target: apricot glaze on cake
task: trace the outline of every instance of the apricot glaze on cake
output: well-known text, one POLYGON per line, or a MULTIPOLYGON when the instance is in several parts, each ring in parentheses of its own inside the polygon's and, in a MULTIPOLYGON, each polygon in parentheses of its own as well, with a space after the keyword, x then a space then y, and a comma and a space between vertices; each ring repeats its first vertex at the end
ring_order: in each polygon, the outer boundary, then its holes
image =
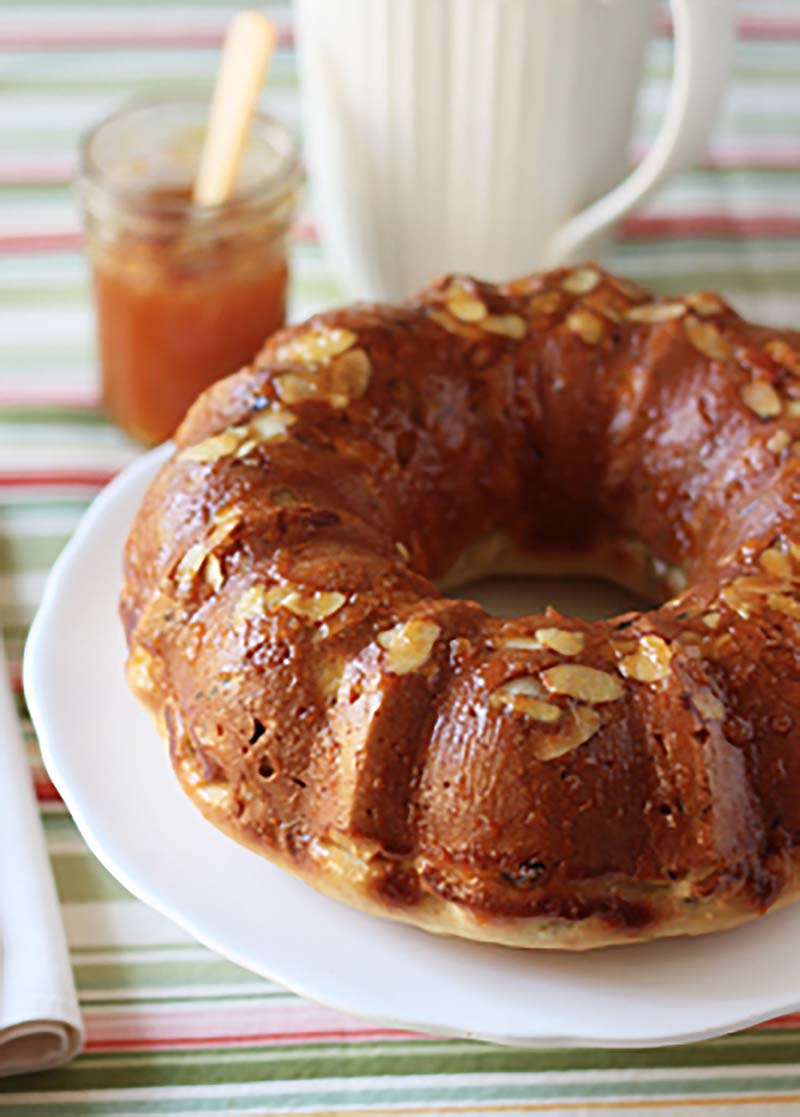
POLYGON ((148 489, 127 543, 121 610, 128 641, 130 686, 155 717, 184 790, 214 825, 320 890, 366 910, 447 934, 522 946, 578 949, 731 927, 800 895, 800 333, 750 325, 712 293, 659 298, 592 265, 493 285, 462 276, 444 277, 403 306, 359 305, 322 314, 272 337, 251 366, 214 386, 198 400, 177 433, 177 449, 148 489), (485 572, 597 572, 648 595, 654 609, 591 623, 556 613, 503 620, 441 591, 485 572))

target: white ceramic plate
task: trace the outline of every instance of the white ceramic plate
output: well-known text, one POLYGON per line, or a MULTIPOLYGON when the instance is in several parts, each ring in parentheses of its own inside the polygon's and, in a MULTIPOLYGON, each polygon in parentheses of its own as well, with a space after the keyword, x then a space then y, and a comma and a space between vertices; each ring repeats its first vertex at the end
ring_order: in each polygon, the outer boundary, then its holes
MULTIPOLYGON (((24 675, 26 692, 49 772, 93 852, 131 892, 175 921, 203 943, 241 965, 332 1007, 401 1027, 521 1045, 638 1046, 696 1040, 800 1008, 800 905, 736 931, 694 940, 680 940, 575 955, 521 951, 445 939, 363 914, 322 896, 221 835, 196 812, 172 776, 164 748, 146 715, 127 691, 123 676, 124 643, 116 612, 122 546, 136 505, 168 450, 166 446, 138 460, 99 496, 54 568, 26 650, 24 675)), ((609 607, 591 592, 575 606, 586 614, 609 607)), ((494 605, 510 605, 501 592, 494 605)))

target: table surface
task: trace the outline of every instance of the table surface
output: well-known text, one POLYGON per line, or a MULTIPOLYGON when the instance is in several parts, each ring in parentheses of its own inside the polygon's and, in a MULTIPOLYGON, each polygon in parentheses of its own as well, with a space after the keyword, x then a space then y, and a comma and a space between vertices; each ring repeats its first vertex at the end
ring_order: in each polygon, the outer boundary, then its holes
MULTIPOLYGON (((0 1081, 0 1113, 25 1115, 198 1113, 495 1114, 538 1112, 671 1112, 691 1106, 702 1114, 800 1113, 800 1016, 696 1046, 631 1052, 518 1050, 399 1034, 318 1007, 227 963, 130 896, 92 859, 41 766, 20 688, 20 651, 49 568, 95 492, 138 453, 97 411, 90 297, 71 187, 77 135, 131 93, 209 90, 224 22, 237 5, 211 0, 180 3, 34 0, 0 7, 0 614, 88 1031, 87 1051, 70 1066, 47 1074, 0 1081)), ((735 80, 708 150, 700 163, 629 220, 607 263, 664 293, 700 287, 723 290, 743 311, 779 325, 796 322, 800 296, 800 0, 741 0, 735 80)), ((337 299, 337 289, 322 260, 310 211, 304 213, 293 245, 295 318, 337 299)), ((671 54, 668 22, 662 16, 651 49, 635 148, 652 136, 668 88, 671 54)), ((272 3, 282 35, 267 99, 272 110, 297 124, 298 111, 291 20, 287 3, 272 3)))

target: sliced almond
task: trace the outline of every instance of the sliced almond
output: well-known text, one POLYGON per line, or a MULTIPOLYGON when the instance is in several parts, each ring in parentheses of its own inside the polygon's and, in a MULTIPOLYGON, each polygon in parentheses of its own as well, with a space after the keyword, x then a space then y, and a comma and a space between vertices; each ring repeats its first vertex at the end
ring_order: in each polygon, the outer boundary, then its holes
POLYGON ((326 387, 328 391, 339 397, 344 397, 346 401, 361 398, 366 393, 372 374, 372 365, 368 355, 363 348, 352 348, 332 362, 328 378, 329 383, 326 387))
POLYGON ((248 425, 248 432, 260 443, 271 441, 285 435, 289 427, 296 422, 296 416, 291 413, 276 406, 253 416, 248 425))
POLYGON ((670 673, 672 652, 668 644, 660 636, 649 634, 641 638, 635 652, 622 658, 618 666, 622 675, 643 682, 652 682, 664 680, 670 673))
POLYGON ((567 316, 566 323, 567 329, 581 339, 586 345, 597 345, 605 335, 605 326, 602 318, 588 310, 580 308, 573 311, 567 316))
POLYGON ((447 299, 447 310, 460 321, 472 323, 482 321, 487 315, 487 308, 481 300, 468 297, 447 299))
POLYGON ((778 547, 774 546, 762 552, 759 556, 759 563, 764 570, 769 574, 775 577, 783 579, 790 579, 793 572, 791 562, 788 555, 778 547))
POLYGON ((256 445, 285 436, 289 427, 297 420, 293 414, 274 406, 272 409, 256 414, 245 424, 238 424, 180 451, 177 456, 177 461, 190 461, 204 463, 212 462, 227 456, 245 457, 256 445))
POLYGON ((322 364, 345 352, 356 344, 358 339, 356 334, 346 328, 322 325, 313 327, 279 346, 276 352, 276 362, 280 365, 289 365, 312 366, 322 364))
POLYGON ((630 321, 651 324, 682 318, 686 312, 685 304, 678 302, 649 302, 651 303, 640 304, 630 307, 623 316, 630 321))
POLYGON ((207 805, 216 809, 226 806, 231 802, 231 791, 230 784, 226 781, 216 781, 197 785, 193 790, 193 794, 207 805))
POLYGON ((703 616, 702 619, 703 623, 710 629, 715 630, 719 626, 721 619, 721 614, 716 611, 710 611, 703 616))
POLYGON ((577 664, 560 664, 543 671, 541 677, 546 687, 552 692, 564 695, 592 705, 616 700, 622 697, 626 689, 619 679, 602 670, 577 664))
POLYGON ((241 513, 234 508, 220 509, 213 517, 211 533, 205 538, 195 543, 188 549, 175 569, 175 577, 180 589, 187 592, 193 581, 204 565, 207 559, 215 549, 225 543, 241 522, 241 513))
POLYGON ((459 336, 465 336, 471 338, 475 336, 473 328, 466 324, 463 324, 448 314, 434 308, 427 309, 427 316, 438 325, 450 333, 459 336))
POLYGON ((537 678, 523 676, 511 680, 501 686, 491 694, 489 701, 491 706, 513 710, 535 720, 547 723, 553 723, 560 720, 563 711, 555 704, 545 701, 546 692, 537 678))
POLYGON ((499 642, 499 647, 515 650, 541 650, 541 643, 534 637, 520 636, 518 637, 512 637, 504 639, 499 642))
POLYGON ((203 572, 206 583, 216 592, 220 590, 224 582, 224 577, 220 560, 216 554, 212 553, 208 555, 204 565, 203 572))
POLYGON ((570 707, 555 729, 549 732, 532 733, 528 745, 538 760, 545 762, 556 759, 573 751, 591 739, 601 727, 602 721, 597 711, 590 706, 576 705, 570 707))
POLYGON ((549 315, 553 314, 559 310, 562 304, 562 296, 558 291, 550 289, 539 292, 531 297, 529 305, 529 311, 532 316, 545 315, 549 315))
POLYGON ((760 418, 766 420, 780 416, 782 409, 782 403, 779 395, 769 383, 759 380, 745 383, 740 390, 741 397, 746 406, 760 418))
POLYGON ((567 275, 560 285, 563 291, 578 295, 586 294, 594 290, 600 282, 600 277, 597 271, 592 268, 580 268, 567 275))
POLYGON ((244 426, 235 426, 209 437, 200 442, 185 448, 177 454, 177 461, 190 461, 202 463, 208 463, 233 454, 246 436, 248 429, 244 426))
POLYGON ((271 612, 283 607, 298 616, 304 617, 317 621, 325 619, 340 609, 345 603, 347 599, 345 595, 337 591, 305 591, 290 585, 279 585, 271 588, 265 595, 265 605, 271 612))
POLYGON ((795 620, 800 620, 800 602, 791 597, 787 594, 779 593, 773 593, 768 595, 766 600, 768 607, 778 612, 785 614, 795 620))
POLYGON ((421 619, 413 619, 396 625, 391 629, 378 634, 377 643, 387 651, 387 667, 393 674, 402 675, 416 671, 425 665, 441 632, 440 627, 432 621, 421 619))
POLYGON ((788 447, 791 443, 792 439, 786 430, 778 430, 766 441, 766 446, 769 451, 777 455, 782 454, 788 447))
POLYGON ((776 363, 796 376, 800 376, 800 353, 796 352, 784 339, 775 338, 769 341, 765 347, 766 352, 776 363))
POLYGON ((726 712, 724 704, 705 686, 692 694, 692 703, 699 713, 705 720, 716 721, 720 721, 724 720, 726 712))
POLYGON ((584 646, 584 635, 580 632, 565 630, 554 627, 543 627, 535 631, 535 638, 543 646, 562 655, 569 656, 575 655, 582 651, 584 646))
POLYGON ((480 321, 480 329, 492 334, 506 337, 515 340, 522 340, 527 334, 527 324, 521 316, 514 314, 507 314, 503 315, 488 315, 480 321))
POLYGON ((691 345, 703 355, 713 360, 724 361, 730 358, 732 352, 730 346, 723 335, 713 323, 708 321, 703 321, 693 315, 688 315, 684 322, 684 330, 691 345))
POLYGON ((247 621, 264 615, 265 611, 266 586, 258 584, 248 588, 239 598, 234 608, 232 616, 233 629, 238 632, 242 631, 246 625, 247 621))
POLYGON ((724 306, 720 299, 716 296, 707 292, 701 291, 696 291, 685 296, 685 301, 696 313, 702 317, 707 317, 720 313, 724 310, 724 306))

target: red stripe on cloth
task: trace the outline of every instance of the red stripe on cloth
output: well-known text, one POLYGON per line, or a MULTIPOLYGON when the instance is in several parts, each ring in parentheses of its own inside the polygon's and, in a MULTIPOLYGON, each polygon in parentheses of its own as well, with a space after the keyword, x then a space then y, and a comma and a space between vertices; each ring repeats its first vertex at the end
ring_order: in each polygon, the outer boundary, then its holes
POLYGON ((17 386, 0 384, 0 408, 24 408, 34 410, 38 408, 60 408, 90 412, 94 411, 99 407, 100 399, 96 386, 65 392, 59 388, 33 385, 17 386))
MULTIPOLYGON (((56 25, 0 29, 0 48, 8 50, 135 48, 217 48, 221 45, 224 33, 224 25, 196 29, 185 24, 159 27, 135 26, 101 26, 71 27, 66 24, 56 25)), ((291 25, 278 26, 278 47, 291 48, 295 42, 291 25)))
POLYGON ((800 1028, 800 1012, 779 1017, 762 1023, 756 1026, 759 1030, 782 1029, 793 1029, 800 1028))
POLYGON ((0 488, 24 488, 45 486, 52 487, 77 487, 102 488, 114 477, 116 471, 88 470, 80 470, 4 471, 0 471, 0 488))
POLYGON ((0 186, 68 184, 73 178, 77 168, 77 160, 70 158, 47 160, 0 160, 0 186))
POLYGON ((0 235, 0 252, 9 254, 35 252, 48 252, 80 249, 82 241, 82 234, 78 232, 54 232, 52 233, 29 233, 0 235))
MULTIPOLYGON (((790 14, 768 13, 754 13, 746 15, 740 15, 736 22, 738 39, 777 40, 800 38, 800 18, 790 14)), ((669 13, 665 12, 659 16, 656 22, 656 33, 661 36, 673 37, 673 24, 669 13)))
POLYGON ((246 1033, 241 1035, 211 1035, 200 1037, 187 1037, 179 1038, 167 1036, 100 1041, 87 1040, 85 1051, 90 1052, 196 1049, 245 1046, 257 1044, 292 1044, 315 1041, 319 1042, 366 1041, 413 1039, 423 1038, 418 1033, 395 1031, 384 1029, 352 1029, 339 1030, 246 1033))
POLYGON ((34 787, 37 801, 41 803, 57 802, 61 802, 61 797, 53 784, 46 778, 37 778, 34 779, 34 787))
POLYGON ((700 214, 691 216, 634 216, 627 219, 622 226, 622 237, 627 240, 652 240, 679 237, 757 237, 800 236, 800 218, 760 216, 744 217, 713 214, 700 214))

